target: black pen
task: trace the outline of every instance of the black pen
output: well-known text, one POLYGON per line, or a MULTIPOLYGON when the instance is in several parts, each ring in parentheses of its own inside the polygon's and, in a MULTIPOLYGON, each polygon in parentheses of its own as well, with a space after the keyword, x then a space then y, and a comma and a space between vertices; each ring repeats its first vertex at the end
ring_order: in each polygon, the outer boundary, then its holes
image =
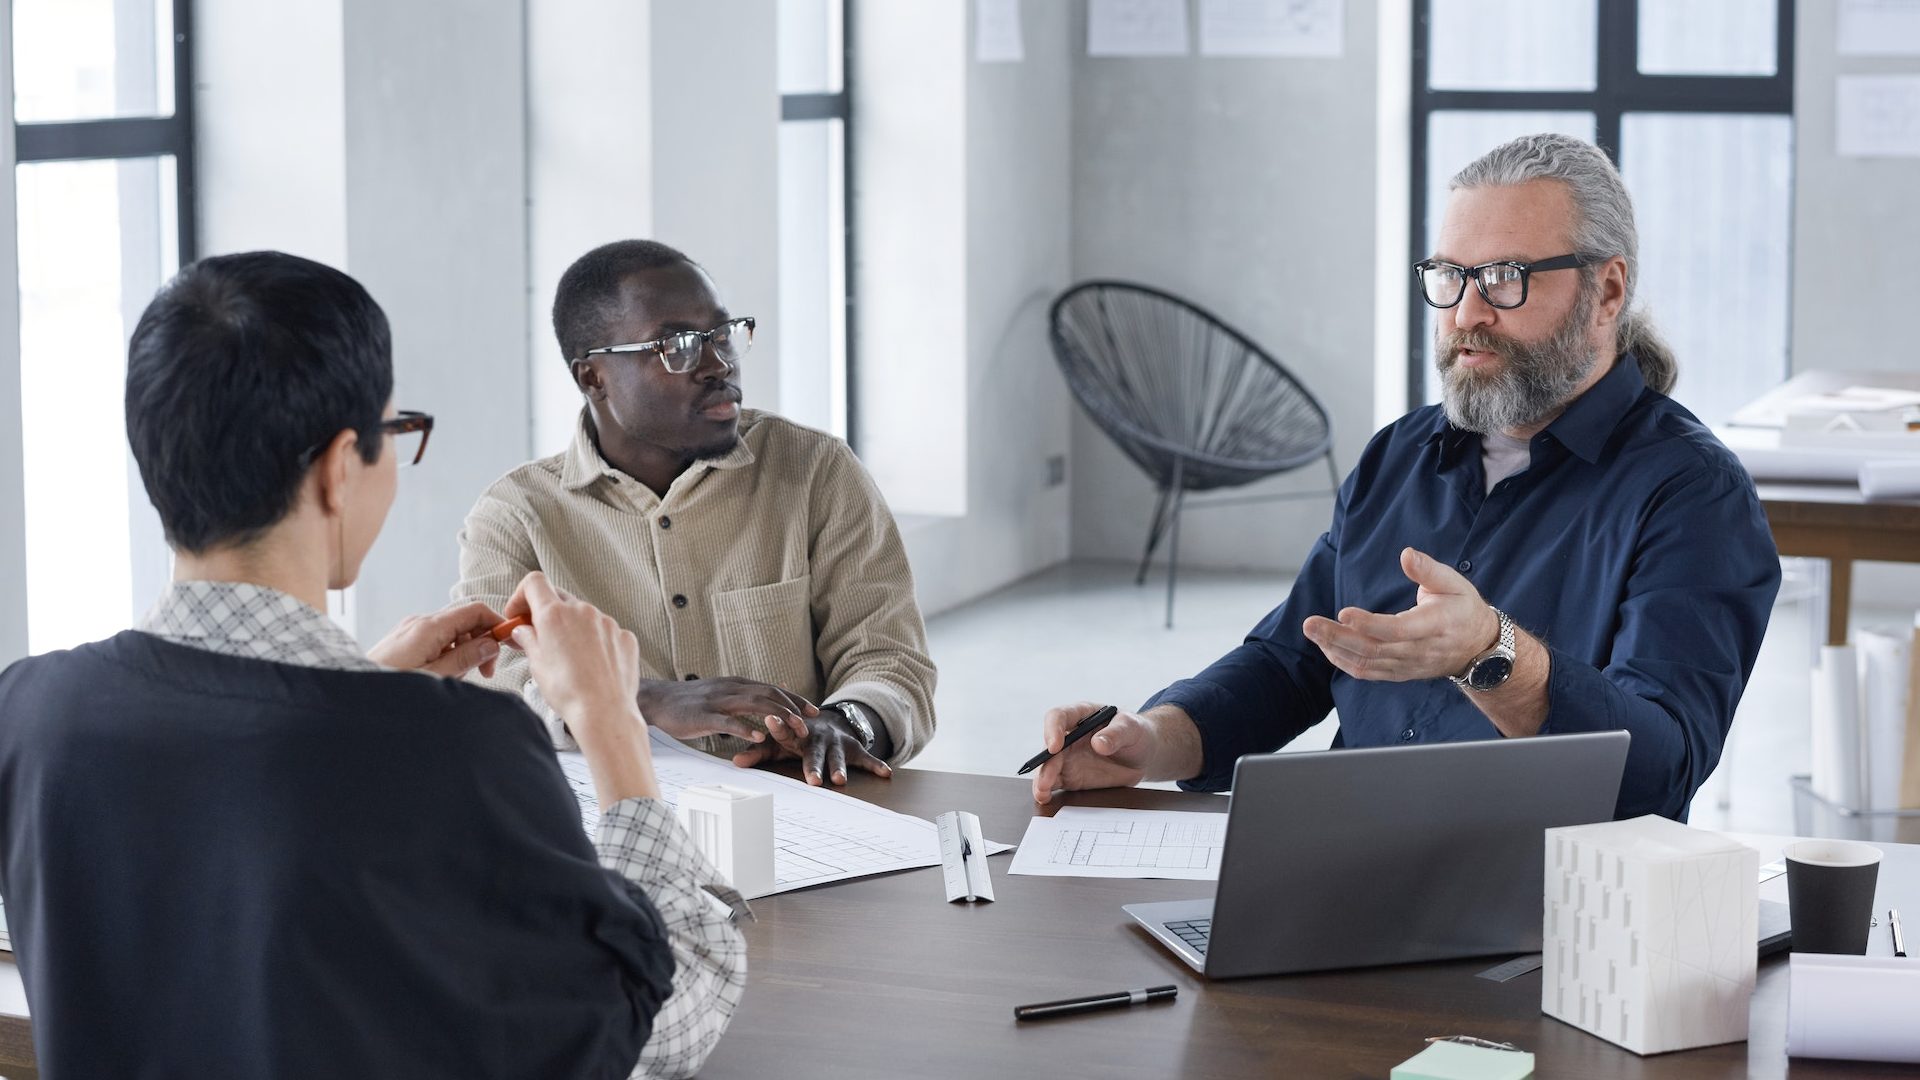
POLYGON ((1014 1009, 1015 1020, 1032 1020, 1067 1016, 1097 1010, 1126 1006, 1158 1000, 1171 1000, 1177 996, 1177 988, 1174 984, 1134 990, 1019 1006, 1014 1009))
POLYGON ((967 893, 966 898, 969 903, 977 902, 977 896, 972 887, 970 870, 968 860, 973 855, 969 840, 963 836, 963 844, 961 852, 961 861, 963 876, 965 880, 967 893))
MULTIPOLYGON (((1062 753, 1076 742, 1103 727, 1117 715, 1117 708, 1110 705, 1101 708, 1078 722, 1065 737, 1062 748, 1062 753)), ((1044 748, 1019 768, 1017 775, 1024 775, 1043 765, 1055 755, 1044 748)))
POLYGON ((1899 957, 1906 957, 1907 953, 1899 915, 1897 909, 1889 908, 1889 920, 1894 949, 1894 956, 1899 957))

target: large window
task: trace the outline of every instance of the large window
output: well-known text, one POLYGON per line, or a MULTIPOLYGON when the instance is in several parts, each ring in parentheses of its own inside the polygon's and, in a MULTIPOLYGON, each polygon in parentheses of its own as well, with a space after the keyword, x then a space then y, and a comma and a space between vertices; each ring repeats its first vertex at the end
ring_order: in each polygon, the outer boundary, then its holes
POLYGON ((778 81, 782 99, 779 151, 780 402, 783 415, 850 440, 855 431, 851 321, 850 100, 847 27, 851 0, 780 0, 778 12, 778 81))
MULTIPOLYGON (((1452 174, 1505 139, 1536 131, 1565 132, 1596 141, 1619 165, 1633 196, 1640 235, 1640 273, 1636 300, 1675 348, 1681 372, 1673 396, 1712 425, 1787 376, 1792 165, 1794 0, 1414 0, 1411 262, 1431 253, 1452 174)), ((1439 397, 1431 363, 1434 314, 1410 291, 1409 393, 1415 403, 1439 397)))
POLYGON ((190 0, 0 0, 10 26, 16 201, 19 326, 19 370, 0 372, 20 385, 25 509, 28 647, 33 652, 65 647, 122 630, 154 599, 169 573, 169 555, 127 450, 122 403, 127 336, 156 287, 193 255, 190 0))

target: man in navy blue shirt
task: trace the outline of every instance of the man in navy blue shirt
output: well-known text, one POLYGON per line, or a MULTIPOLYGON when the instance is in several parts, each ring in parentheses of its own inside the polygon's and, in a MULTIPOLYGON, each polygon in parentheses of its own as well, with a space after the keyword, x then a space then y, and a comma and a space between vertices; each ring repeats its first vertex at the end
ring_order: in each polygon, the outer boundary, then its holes
MULTIPOLYGON (((1418 409, 1377 434, 1340 490, 1331 525, 1310 551, 1289 596, 1234 649, 1195 677, 1179 681, 1042 767, 1034 779, 1035 799, 1046 803, 1054 791, 1170 779, 1202 791, 1228 788, 1238 756, 1276 750, 1338 708, 1337 746, 1374 746, 1623 729, 1633 736, 1615 816, 1655 813, 1684 821, 1693 794, 1714 768, 1761 642, 1780 578, 1777 553, 1751 481, 1735 457, 1689 412, 1666 396, 1677 375, 1673 354, 1633 304, 1638 246, 1629 197, 1614 165, 1593 145, 1561 135, 1533 135, 1500 146, 1456 175, 1434 255, 1416 266, 1416 286, 1441 314, 1435 339, 1444 403, 1418 409)), ((1046 745, 1058 753, 1066 731, 1095 706, 1084 702, 1051 710, 1042 723, 1046 745)))

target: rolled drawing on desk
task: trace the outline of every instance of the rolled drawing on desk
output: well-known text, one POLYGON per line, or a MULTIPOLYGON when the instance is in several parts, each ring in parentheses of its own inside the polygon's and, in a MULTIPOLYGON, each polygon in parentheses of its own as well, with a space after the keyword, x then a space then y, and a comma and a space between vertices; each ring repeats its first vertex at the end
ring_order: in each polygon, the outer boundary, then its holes
POLYGON ((1920 1016, 1920 962, 1889 957, 1794 953, 1790 959, 1787 1049, 1790 1056, 1920 1064, 1920 1027, 1913 1021, 1920 1016))

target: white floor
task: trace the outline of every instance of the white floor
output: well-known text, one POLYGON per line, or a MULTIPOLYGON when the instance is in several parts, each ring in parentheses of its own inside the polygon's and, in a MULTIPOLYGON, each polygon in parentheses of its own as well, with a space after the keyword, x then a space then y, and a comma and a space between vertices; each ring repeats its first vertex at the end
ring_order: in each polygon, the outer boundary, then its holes
MULTIPOLYGON (((1174 631, 1163 629, 1164 578, 1158 568, 1145 587, 1135 588, 1130 565, 1080 562, 1064 564, 928 621, 931 652, 939 668, 937 738, 912 764, 925 768, 1007 775, 1038 748, 1039 716, 1049 706, 1087 699, 1135 706, 1169 682, 1199 670, 1233 645, 1284 596, 1290 580, 1285 575, 1182 570, 1174 631)), ((1810 670, 1815 619, 1823 619, 1816 584, 1798 578, 1798 561, 1789 561, 1790 572, 1720 769, 1694 802, 1691 821, 1705 827, 1776 833, 1794 832, 1789 776, 1808 771, 1810 670)), ((1305 733, 1288 750, 1324 749, 1332 738, 1336 720, 1330 719, 1305 733)), ((1911 615, 1855 610, 1854 625, 1911 625, 1911 615)))

